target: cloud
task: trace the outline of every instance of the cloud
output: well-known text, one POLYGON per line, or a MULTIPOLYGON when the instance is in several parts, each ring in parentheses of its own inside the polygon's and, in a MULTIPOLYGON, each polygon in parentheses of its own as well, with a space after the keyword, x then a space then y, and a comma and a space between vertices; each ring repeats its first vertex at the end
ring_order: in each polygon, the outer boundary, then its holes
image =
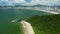
POLYGON ((24 0, 0 0, 0 6, 4 6, 8 5, 12 6, 17 4, 21 4, 25 2, 24 0))
POLYGON ((51 5, 49 6, 53 5, 57 5, 58 3, 59 2, 60 3, 59 1, 60 1, 60 0, 44 0, 45 1, 40 1, 41 3, 39 4, 44 5, 51 5))
POLYGON ((59 4, 60 2, 59 1, 60 1, 60 0, 32 0, 32 2, 30 2, 35 4, 40 4, 40 5, 58 5, 58 4, 60 5, 60 4, 59 4), (58 2, 59 2, 59 3, 58 2))
POLYGON ((56 5, 60 5, 60 0, 30 0, 30 2, 29 2, 26 0, 0 0, 0 5, 4 5, 2 6, 7 5, 15 5, 16 4, 29 6, 36 5, 40 4, 38 5, 46 5, 51 6, 56 5))
POLYGON ((51 6, 56 5, 60 5, 60 1, 59 3, 60 0, 30 0, 32 1, 28 3, 24 2, 26 3, 22 5, 30 5, 28 6, 33 5, 39 5, 37 4, 42 5, 46 5, 51 6))

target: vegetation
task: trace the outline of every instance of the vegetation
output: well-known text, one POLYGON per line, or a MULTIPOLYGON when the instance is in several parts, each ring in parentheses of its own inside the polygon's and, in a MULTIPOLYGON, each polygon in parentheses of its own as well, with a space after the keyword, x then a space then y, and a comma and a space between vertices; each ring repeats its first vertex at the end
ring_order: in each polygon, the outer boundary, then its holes
POLYGON ((60 14, 56 15, 47 15, 41 16, 37 15, 33 16, 27 20, 26 21, 30 22, 35 31, 36 34, 60 34, 60 14))

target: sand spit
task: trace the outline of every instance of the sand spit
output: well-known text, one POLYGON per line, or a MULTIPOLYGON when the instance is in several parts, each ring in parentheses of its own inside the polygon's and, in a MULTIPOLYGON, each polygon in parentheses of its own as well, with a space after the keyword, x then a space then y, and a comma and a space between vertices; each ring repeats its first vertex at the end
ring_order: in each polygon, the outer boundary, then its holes
POLYGON ((21 23, 23 26, 23 28, 24 34, 35 34, 33 29, 31 25, 31 24, 26 21, 22 20, 24 21, 21 21, 21 23))

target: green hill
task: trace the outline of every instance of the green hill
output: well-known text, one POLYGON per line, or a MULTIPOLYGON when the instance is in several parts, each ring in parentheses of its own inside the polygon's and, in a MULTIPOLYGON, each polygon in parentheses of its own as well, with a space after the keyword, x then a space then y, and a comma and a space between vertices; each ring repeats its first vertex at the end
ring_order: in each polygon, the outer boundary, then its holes
POLYGON ((27 20, 26 21, 30 22, 32 26, 33 27, 36 34, 60 34, 60 14, 56 15, 46 15, 42 16, 36 15, 31 17, 27 20))

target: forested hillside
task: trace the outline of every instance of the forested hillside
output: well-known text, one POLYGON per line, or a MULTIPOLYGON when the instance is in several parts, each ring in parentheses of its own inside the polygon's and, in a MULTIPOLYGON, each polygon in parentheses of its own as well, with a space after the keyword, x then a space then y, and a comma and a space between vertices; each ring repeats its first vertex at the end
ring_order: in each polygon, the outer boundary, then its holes
POLYGON ((27 20, 26 21, 30 22, 34 29, 36 34, 60 34, 60 14, 56 15, 46 15, 42 16, 36 15, 31 17, 27 20))

